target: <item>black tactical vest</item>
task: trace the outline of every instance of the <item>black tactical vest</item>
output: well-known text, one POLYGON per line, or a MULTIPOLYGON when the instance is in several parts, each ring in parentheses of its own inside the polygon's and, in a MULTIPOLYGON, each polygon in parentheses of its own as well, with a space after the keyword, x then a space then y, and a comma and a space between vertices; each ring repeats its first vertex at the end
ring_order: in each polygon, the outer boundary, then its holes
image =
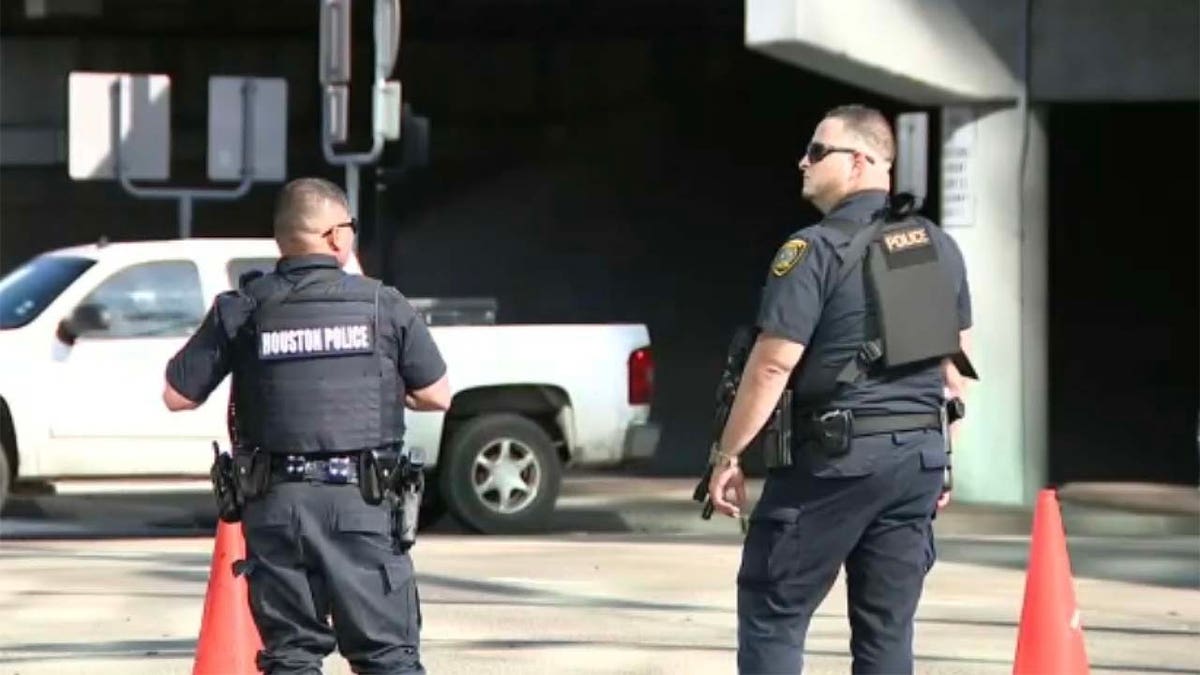
POLYGON ((858 382, 869 370, 896 368, 950 356, 964 377, 978 378, 973 367, 960 348, 957 301, 951 275, 940 259, 930 229, 933 225, 921 217, 907 213, 883 212, 866 226, 840 221, 828 223, 832 227, 854 235, 842 261, 837 285, 844 281, 860 259, 873 312, 868 312, 867 340, 838 373, 837 382, 843 384, 858 382))
POLYGON ((379 282, 364 282, 310 273, 293 284, 277 277, 249 284, 243 291, 255 301, 255 308, 248 322, 239 377, 235 380, 239 436, 243 445, 281 454, 350 451, 384 447, 402 441, 404 424, 400 407, 403 390, 396 364, 379 342, 392 325, 379 317, 379 282))

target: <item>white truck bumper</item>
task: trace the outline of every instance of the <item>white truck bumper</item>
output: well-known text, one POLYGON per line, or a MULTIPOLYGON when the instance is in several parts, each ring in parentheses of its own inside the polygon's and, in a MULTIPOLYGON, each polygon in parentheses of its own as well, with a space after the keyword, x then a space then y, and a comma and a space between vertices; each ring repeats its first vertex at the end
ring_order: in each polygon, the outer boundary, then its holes
POLYGON ((626 429, 622 452, 622 459, 626 461, 645 461, 654 456, 658 445, 661 431, 659 425, 649 422, 636 422, 629 425, 626 429))

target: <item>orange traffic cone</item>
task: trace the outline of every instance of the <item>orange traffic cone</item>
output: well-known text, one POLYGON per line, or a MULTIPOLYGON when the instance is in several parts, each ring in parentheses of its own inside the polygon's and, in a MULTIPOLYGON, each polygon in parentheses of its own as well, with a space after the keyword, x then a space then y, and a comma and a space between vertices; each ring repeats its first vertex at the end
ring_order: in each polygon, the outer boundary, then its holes
POLYGON ((1075 597, 1069 559, 1057 496, 1053 489, 1044 489, 1039 494, 1034 515, 1023 608, 1019 628, 1013 675, 1072 675, 1089 672, 1083 633, 1075 597))
POLYGON ((234 563, 245 558, 245 543, 240 525, 218 520, 215 544, 193 671, 193 675, 256 675, 260 672, 256 665, 256 655, 262 644, 249 610, 247 583, 245 579, 234 575, 233 568, 234 563))

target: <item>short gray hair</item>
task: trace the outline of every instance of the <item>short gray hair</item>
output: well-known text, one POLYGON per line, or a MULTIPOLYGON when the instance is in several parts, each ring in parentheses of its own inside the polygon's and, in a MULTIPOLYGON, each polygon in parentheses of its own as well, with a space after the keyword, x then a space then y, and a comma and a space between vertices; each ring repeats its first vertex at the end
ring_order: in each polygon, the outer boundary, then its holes
POLYGON ((824 117, 842 120, 847 129, 865 142, 871 149, 880 154, 885 161, 892 162, 895 156, 895 142, 891 125, 885 116, 878 110, 859 104, 837 106, 826 113, 824 117))
POLYGON ((305 177, 292 180, 282 187, 278 196, 274 213, 273 226, 276 238, 294 239, 308 231, 307 219, 324 201, 332 201, 349 211, 349 203, 344 191, 337 185, 323 178, 305 177))

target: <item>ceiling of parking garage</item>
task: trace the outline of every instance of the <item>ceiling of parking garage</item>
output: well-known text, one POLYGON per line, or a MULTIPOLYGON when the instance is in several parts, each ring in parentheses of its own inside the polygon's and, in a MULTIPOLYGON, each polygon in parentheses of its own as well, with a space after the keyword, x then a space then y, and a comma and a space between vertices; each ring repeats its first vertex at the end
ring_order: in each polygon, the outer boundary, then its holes
MULTIPOLYGON (((720 33, 741 39, 743 8, 742 0, 699 2, 679 0, 439 0, 435 2, 402 2, 405 37, 427 39, 477 37, 487 39, 539 36, 555 37, 570 36, 706 34, 720 33)), ((170 34, 235 36, 239 35, 306 34, 317 29, 318 0, 22 0, 6 0, 0 7, 0 35, 125 35, 170 34)))

